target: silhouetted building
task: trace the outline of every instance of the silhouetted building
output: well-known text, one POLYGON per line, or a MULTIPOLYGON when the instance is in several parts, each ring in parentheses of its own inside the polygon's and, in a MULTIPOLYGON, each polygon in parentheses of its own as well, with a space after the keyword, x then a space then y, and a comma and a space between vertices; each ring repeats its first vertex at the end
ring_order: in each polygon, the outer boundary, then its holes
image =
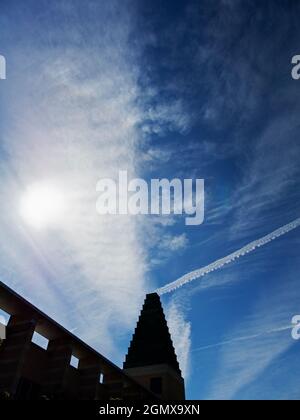
MULTIPOLYGON (((39 399, 98 400, 151 400, 168 397, 173 398, 178 393, 171 393, 170 390, 177 387, 167 385, 168 393, 165 392, 165 378, 169 378, 170 370, 173 372, 174 380, 180 377, 180 372, 173 348, 168 350, 154 344, 155 352, 155 361, 166 362, 164 368, 160 371, 156 368, 157 375, 153 376, 148 370, 151 365, 147 348, 144 348, 147 361, 145 365, 144 378, 149 376, 150 381, 146 381, 139 376, 131 369, 122 370, 106 358, 83 342, 2 283, 0 281, 0 309, 9 314, 9 320, 5 332, 2 324, 0 331, 1 335, 6 334, 5 340, 0 340, 0 399, 32 400, 39 399), (162 353, 162 358, 158 358, 160 349, 162 353)), ((143 325, 149 329, 149 337, 156 341, 163 339, 166 345, 169 340, 164 339, 160 316, 154 311, 153 323, 143 325), (158 336, 154 333, 156 321, 158 336)), ((141 365, 134 366, 141 372, 141 365)), ((149 346, 149 339, 144 343, 149 346)), ((157 294, 156 301, 160 303, 157 294)), ((150 300, 154 299, 151 294, 150 300)))
POLYGON ((129 399, 138 400, 153 399, 154 395, 135 381, 110 361, 87 345, 25 300, 2 283, 0 283, 0 309, 11 315, 6 330, 6 338, 0 345, 0 397, 24 400, 43 399, 70 399, 95 400, 129 399), (42 336, 46 342, 44 348, 32 341, 41 341, 42 336))
POLYGON ((141 384, 163 399, 176 400, 183 400, 185 396, 184 382, 176 355, 159 296, 155 293, 147 295, 125 360, 124 365, 124 371, 141 384))

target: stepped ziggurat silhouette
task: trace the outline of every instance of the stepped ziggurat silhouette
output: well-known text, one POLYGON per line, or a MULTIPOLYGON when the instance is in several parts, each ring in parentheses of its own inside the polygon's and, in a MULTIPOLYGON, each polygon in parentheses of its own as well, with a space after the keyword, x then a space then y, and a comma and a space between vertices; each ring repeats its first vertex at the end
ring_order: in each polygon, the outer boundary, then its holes
POLYGON ((175 352, 159 296, 155 293, 146 296, 142 311, 129 348, 123 368, 125 372, 146 387, 150 385, 150 390, 166 399, 180 400, 184 398, 185 393, 184 388, 184 382, 175 352))
POLYGON ((185 400, 184 383, 160 300, 159 296, 155 293, 147 295, 122 369, 83 342, 4 284, 0 282, 0 309, 9 315, 9 319, 6 327, 0 324, 0 332, 4 339, 0 340, 0 399, 25 400, 134 400, 140 401, 151 400, 185 400), (35 334, 47 341, 44 348, 34 340, 35 334), (77 361, 77 365, 71 364, 74 357, 77 361))

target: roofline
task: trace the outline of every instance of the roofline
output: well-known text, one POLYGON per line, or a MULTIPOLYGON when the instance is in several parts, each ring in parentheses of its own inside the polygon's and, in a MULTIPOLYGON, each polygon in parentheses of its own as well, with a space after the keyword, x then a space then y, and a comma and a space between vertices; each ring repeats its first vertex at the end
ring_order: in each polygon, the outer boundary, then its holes
POLYGON ((148 393, 157 399, 157 396, 155 395, 149 390, 142 385, 137 382, 120 368, 100 353, 98 352, 89 345, 68 330, 43 312, 30 302, 17 293, 0 280, 0 290, 3 289, 15 298, 20 303, 30 308, 34 312, 35 312, 44 319, 70 337, 76 343, 80 345, 89 352, 92 352, 95 356, 99 358, 110 367, 116 370, 128 379, 128 381, 133 383, 137 385, 143 389, 148 393))

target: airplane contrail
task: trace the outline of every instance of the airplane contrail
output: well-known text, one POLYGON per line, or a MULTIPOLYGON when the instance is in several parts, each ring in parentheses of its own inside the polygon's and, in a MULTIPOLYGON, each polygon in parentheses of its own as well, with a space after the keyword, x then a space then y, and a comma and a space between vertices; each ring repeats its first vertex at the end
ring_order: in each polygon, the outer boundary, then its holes
POLYGON ((254 251, 258 248, 263 246, 276 239, 286 234, 300 226, 300 217, 292 222, 259 239, 252 242, 239 250, 204 267, 191 272, 168 284, 156 290, 159 295, 169 293, 177 289, 190 282, 200 278, 212 272, 220 269, 226 265, 245 255, 254 251))
POLYGON ((294 326, 293 325, 289 325, 289 326, 271 329, 271 330, 256 334, 234 338, 233 339, 217 343, 193 349, 192 352, 198 352, 207 350, 219 347, 221 347, 224 345, 240 342, 252 340, 261 337, 275 333, 291 330, 294 326))

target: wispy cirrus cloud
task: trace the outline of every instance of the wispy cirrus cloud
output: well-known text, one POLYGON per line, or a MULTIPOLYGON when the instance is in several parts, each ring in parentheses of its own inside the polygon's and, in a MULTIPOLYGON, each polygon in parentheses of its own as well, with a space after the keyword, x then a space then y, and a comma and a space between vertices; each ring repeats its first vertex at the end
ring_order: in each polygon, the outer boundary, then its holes
MULTIPOLYGON (((214 191, 209 202, 208 215, 213 212, 214 223, 222 223, 223 219, 230 217, 232 238, 248 235, 252 228, 259 228, 259 219, 267 212, 272 214, 280 208, 285 211, 285 220, 297 217, 296 209, 287 211, 287 196, 291 191, 296 196, 295 188, 299 177, 298 163, 299 147, 297 140, 297 121, 299 96, 291 79, 289 66, 292 52, 297 46, 295 20, 291 17, 299 14, 299 5, 290 2, 288 9, 281 1, 274 8, 263 5, 258 8, 255 2, 205 1, 199 3, 191 1, 180 11, 184 16, 175 15, 176 35, 173 30, 174 24, 154 14, 163 26, 163 31, 153 39, 150 35, 155 24, 150 19, 147 25, 150 45, 165 53, 160 65, 149 66, 165 95, 172 99, 180 97, 182 113, 190 115, 189 127, 199 127, 199 138, 193 143, 194 149, 189 155, 189 143, 182 137, 182 157, 176 165, 186 169, 186 158, 192 168, 196 168, 207 176, 216 178, 218 173, 207 170, 207 164, 223 166, 221 160, 226 160, 228 169, 224 176, 230 175, 227 189, 233 181, 231 173, 235 173, 234 186, 220 207, 214 191), (271 26, 266 27, 261 16, 269 16, 278 30, 274 32, 271 26), (279 91, 272 89, 272 83, 278 83, 279 91), (205 153, 205 145, 209 145, 209 153, 205 153), (186 70, 189 64, 188 81, 186 70), (217 214, 214 209, 217 205, 219 210, 217 214)), ((172 142, 167 146, 174 152, 172 142)), ((176 152, 180 151, 180 145, 176 144, 176 152)), ((167 151, 164 146, 164 160, 167 151)), ((173 158, 171 151, 169 161, 173 158)))
MULTIPOLYGON (((126 169, 131 177, 139 176, 139 155, 146 137, 154 131, 187 130, 188 118, 183 114, 180 101, 173 103, 166 101, 150 106, 139 85, 140 69, 136 54, 131 48, 129 39, 134 27, 135 8, 133 2, 98 2, 90 0, 83 9, 79 1, 54 2, 43 9, 38 21, 35 17, 35 4, 30 9, 21 5, 17 11, 13 8, 0 18, 3 43, 11 56, 10 77, 4 91, 5 120, 1 128, 1 155, 0 168, 2 179, 0 194, 3 205, 0 221, 3 234, 0 240, 1 258, 1 275, 4 281, 78 335, 120 362, 124 349, 122 340, 133 327, 146 291, 153 288, 148 276, 149 262, 149 248, 156 243, 155 232, 164 235, 165 224, 154 219, 150 222, 128 216, 99 216, 96 212, 96 185, 99 178, 116 178, 120 169, 126 169), (21 221, 19 211, 20 198, 25 188, 38 181, 52 181, 62 189, 68 206, 67 218, 53 231, 34 231, 21 221), (146 225, 152 233, 153 241, 146 241, 143 232, 146 225)), ((187 245, 186 236, 168 233, 160 247, 160 253, 179 251, 187 245)))
MULTIPOLYGON (((153 38, 149 36, 150 50, 156 48, 161 54, 159 64, 147 67, 161 85, 162 92, 170 98, 181 98, 181 108, 190 114, 190 127, 197 136, 190 149, 189 139, 184 136, 178 138, 175 147, 173 139, 163 146, 163 154, 156 143, 150 147, 153 165, 173 165, 177 170, 194 172, 206 178, 206 223, 203 228, 204 233, 192 238, 199 238, 200 261, 208 251, 213 255, 205 256, 206 263, 223 256, 224 240, 226 249, 235 249, 257 237, 261 237, 268 227, 269 231, 299 217, 299 195, 297 185, 299 178, 299 143, 297 139, 298 125, 297 121, 299 96, 291 80, 289 64, 293 49, 297 49, 298 41, 295 17, 299 15, 299 6, 294 2, 289 2, 289 8, 283 1, 273 5, 249 1, 214 1, 208 0, 200 3, 192 1, 174 11, 171 21, 163 12, 164 8, 148 14, 157 20, 148 19, 146 27, 150 32, 160 24, 164 29, 153 38)), ((195 288, 199 293, 213 286, 231 288, 232 272, 242 277, 243 271, 261 262, 259 257, 254 256, 235 266, 235 270, 216 277, 211 275, 195 288)), ((194 241, 190 240, 188 256, 192 255, 191 270, 198 266, 193 247, 194 241)), ((179 266, 179 276, 188 270, 179 266)), ((266 325, 266 330, 277 325, 266 325)))
POLYGON ((40 21, 36 21, 33 10, 22 7, 1 17, 2 36, 13 56, 10 71, 10 80, 5 87, 6 118, 1 127, 1 199, 4 204, 1 213, 1 278, 70 329, 76 327, 76 333, 106 353, 119 357, 120 348, 115 345, 119 336, 132 327, 147 287, 145 274, 147 269, 146 255, 137 239, 139 227, 134 217, 100 217, 96 212, 96 183, 100 177, 116 177, 120 168, 128 170, 132 175, 136 174, 135 160, 139 141, 136 125, 143 115, 135 104, 138 92, 135 64, 127 42, 130 30, 130 11, 116 2, 101 4, 90 0, 82 12, 79 2, 54 2, 45 9, 40 21), (56 182, 64 192, 69 211, 62 225, 58 226, 56 231, 36 232, 23 224, 18 213, 20 197, 26 187, 37 180, 50 180, 56 182), (27 24, 31 21, 33 26, 27 32, 27 24), (116 12, 122 7, 122 18, 116 12), (58 18, 61 24, 54 24, 58 18))
MULTIPOLYGON (((219 368, 218 373, 215 377, 206 396, 207 399, 233 399, 244 398, 249 399, 258 397, 263 399, 273 398, 268 387, 262 388, 259 383, 259 378, 268 367, 276 365, 276 360, 293 346, 294 342, 291 336, 291 317, 296 305, 296 300, 292 292, 294 282, 292 274, 288 275, 289 287, 274 287, 270 294, 262 296, 256 303, 251 314, 248 318, 241 320, 219 346, 219 368), (246 390, 253 383, 252 389, 246 390)), ((213 351, 215 347, 209 346, 206 351, 213 351)))
POLYGON ((191 324, 186 318, 186 312, 184 308, 178 300, 174 299, 169 302, 166 312, 166 316, 170 332, 180 366, 182 373, 183 377, 187 380, 189 379, 191 364, 190 354, 192 342, 191 337, 191 324))

